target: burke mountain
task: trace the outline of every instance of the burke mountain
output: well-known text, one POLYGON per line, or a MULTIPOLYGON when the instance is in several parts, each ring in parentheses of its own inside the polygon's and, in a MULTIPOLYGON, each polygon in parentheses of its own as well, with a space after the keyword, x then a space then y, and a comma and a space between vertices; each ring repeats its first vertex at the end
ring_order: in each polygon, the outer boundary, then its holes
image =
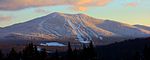
POLYGON ((27 40, 28 41, 54 41, 64 43, 68 42, 68 41, 80 43, 87 43, 91 40, 95 40, 97 42, 94 42, 100 44, 98 43, 105 44, 112 43, 118 41, 122 41, 120 40, 135 38, 146 37, 150 36, 150 27, 139 25, 131 25, 114 21, 109 20, 97 19, 84 14, 68 14, 55 12, 45 16, 34 19, 23 23, 21 23, 6 27, 0 29, 0 38, 1 40, 10 41, 16 40, 21 41, 27 40))

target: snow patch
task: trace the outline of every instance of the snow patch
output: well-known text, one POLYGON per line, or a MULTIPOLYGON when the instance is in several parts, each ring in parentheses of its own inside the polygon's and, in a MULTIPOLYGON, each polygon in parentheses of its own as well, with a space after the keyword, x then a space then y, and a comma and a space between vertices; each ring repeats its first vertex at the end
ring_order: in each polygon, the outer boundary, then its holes
POLYGON ((52 33, 48 30, 46 29, 45 29, 43 24, 48 20, 45 20, 43 21, 40 23, 39 22, 40 29, 41 29, 46 32, 50 34, 52 33))
POLYGON ((90 41, 81 41, 79 42, 84 43, 87 44, 85 43, 90 43, 90 41))
POLYGON ((49 42, 47 43, 42 43, 39 45, 46 46, 67 46, 63 44, 58 42, 49 42))

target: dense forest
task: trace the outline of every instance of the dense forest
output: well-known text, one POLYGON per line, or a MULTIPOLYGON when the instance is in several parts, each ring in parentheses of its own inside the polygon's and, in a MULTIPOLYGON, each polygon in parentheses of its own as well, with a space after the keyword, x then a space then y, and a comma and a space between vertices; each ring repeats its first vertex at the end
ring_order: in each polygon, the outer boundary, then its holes
POLYGON ((37 46, 32 43, 31 43, 27 45, 26 46, 22 51, 18 52, 13 47, 11 50, 8 54, 3 54, 3 53, 0 49, 0 60, 150 60, 150 38, 136 38, 138 39, 134 39, 126 40, 122 42, 117 42, 109 45, 103 46, 94 46, 92 40, 88 45, 84 45, 83 43, 83 47, 80 49, 78 48, 72 49, 71 43, 69 41, 68 44, 68 50, 65 52, 59 52, 57 49, 56 51, 52 53, 48 53, 46 49, 41 49, 43 50, 38 51, 37 46))

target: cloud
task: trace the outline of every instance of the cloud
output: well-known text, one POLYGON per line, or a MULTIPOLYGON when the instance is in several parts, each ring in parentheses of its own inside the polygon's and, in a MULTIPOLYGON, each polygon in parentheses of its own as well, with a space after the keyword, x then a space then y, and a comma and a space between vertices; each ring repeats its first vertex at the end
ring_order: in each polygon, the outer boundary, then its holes
POLYGON ((88 10, 88 6, 86 5, 89 5, 94 2, 91 0, 78 0, 78 2, 77 0, 75 4, 74 2, 74 5, 73 10, 78 11, 84 11, 88 10))
POLYGON ((106 5, 111 2, 113 1, 111 0, 99 0, 97 3, 97 5, 102 6, 106 5))
MULTIPOLYGON (((62 5, 70 5, 73 7, 71 9, 78 11, 84 11, 88 10, 88 7, 91 6, 99 6, 100 7, 105 6, 109 4, 115 0, 0 0, 0 10, 17 10, 25 8, 34 7, 47 6, 62 5)), ((128 1, 127 6, 129 6, 134 7, 138 5, 136 1, 132 0, 128 0, 129 2, 128 1)), ((40 13, 44 12, 43 13, 45 12, 41 10, 37 10, 37 12, 42 12, 40 13)))
POLYGON ((42 9, 37 9, 33 12, 45 14, 49 13, 49 11, 42 9))
POLYGON ((102 6, 107 4, 111 2, 111 0, 0 0, 0 10, 15 10, 31 7, 36 7, 43 6, 47 6, 62 5, 72 5, 73 7, 77 7, 77 9, 82 10, 87 10, 87 7, 92 6, 102 6))
POLYGON ((72 10, 79 11, 87 11, 88 9, 88 7, 82 6, 77 6, 72 8, 74 9, 72 10))
POLYGON ((46 6, 55 5, 63 3, 64 2, 62 2, 58 0, 1 0, 0 3, 0 9, 3 10, 16 10, 29 7, 35 7, 42 6, 46 6))
POLYGON ((74 2, 74 6, 73 9, 77 11, 84 11, 88 10, 88 7, 91 6, 104 6, 110 3, 111 2, 113 1, 111 0, 78 0, 75 4, 74 2))
POLYGON ((131 2, 127 4, 127 6, 131 7, 135 7, 139 4, 136 2, 131 2))
POLYGON ((94 2, 91 0, 80 0, 76 3, 74 4, 79 5, 83 5, 88 4, 94 2))
POLYGON ((12 19, 12 17, 10 16, 0 16, 0 21, 7 21, 12 19))

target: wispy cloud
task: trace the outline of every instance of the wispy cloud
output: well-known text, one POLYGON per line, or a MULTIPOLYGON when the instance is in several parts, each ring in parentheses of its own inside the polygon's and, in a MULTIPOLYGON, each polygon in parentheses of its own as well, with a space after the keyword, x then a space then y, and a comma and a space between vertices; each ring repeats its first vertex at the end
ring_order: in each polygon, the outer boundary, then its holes
MULTIPOLYGON (((98 7, 103 6, 105 6, 112 2, 113 1, 115 0, 0 0, 0 10, 15 10, 31 7, 36 7, 43 6, 47 6, 62 5, 71 5, 72 6, 74 10, 84 11, 88 10, 88 7, 91 6, 100 6, 98 7)), ((134 3, 127 3, 128 6, 135 6, 138 4, 134 3)))
POLYGON ((0 21, 7 21, 12 19, 12 17, 10 16, 0 16, 0 21))
POLYGON ((78 7, 79 5, 79 8, 76 8, 80 10, 80 7, 82 11, 84 5, 84 9, 85 11, 86 7, 91 6, 104 5, 108 3, 109 2, 111 1, 109 0, 0 0, 0 10, 16 10, 25 8, 30 7, 46 6, 61 5, 72 5, 74 7, 78 7))
POLYGON ((29 7, 35 7, 42 6, 46 6, 55 5, 63 3, 64 2, 62 2, 58 0, 0 0, 0 9, 3 10, 15 10, 29 7))
POLYGON ((130 7, 134 7, 138 6, 138 3, 137 2, 131 2, 126 5, 130 7))
POLYGON ((33 12, 39 13, 46 14, 44 13, 49 13, 49 11, 42 9, 37 9, 33 12))
POLYGON ((91 6, 100 6, 98 7, 103 6, 104 6, 111 2, 113 0, 80 0, 74 3, 74 7, 72 7, 76 10, 80 11, 84 11, 88 10, 88 7, 91 6))
POLYGON ((96 4, 100 6, 102 6, 106 5, 111 2, 113 1, 111 0, 99 0, 96 4))
POLYGON ((87 11, 88 9, 88 7, 84 6, 76 6, 72 8, 73 10, 78 11, 87 11))

